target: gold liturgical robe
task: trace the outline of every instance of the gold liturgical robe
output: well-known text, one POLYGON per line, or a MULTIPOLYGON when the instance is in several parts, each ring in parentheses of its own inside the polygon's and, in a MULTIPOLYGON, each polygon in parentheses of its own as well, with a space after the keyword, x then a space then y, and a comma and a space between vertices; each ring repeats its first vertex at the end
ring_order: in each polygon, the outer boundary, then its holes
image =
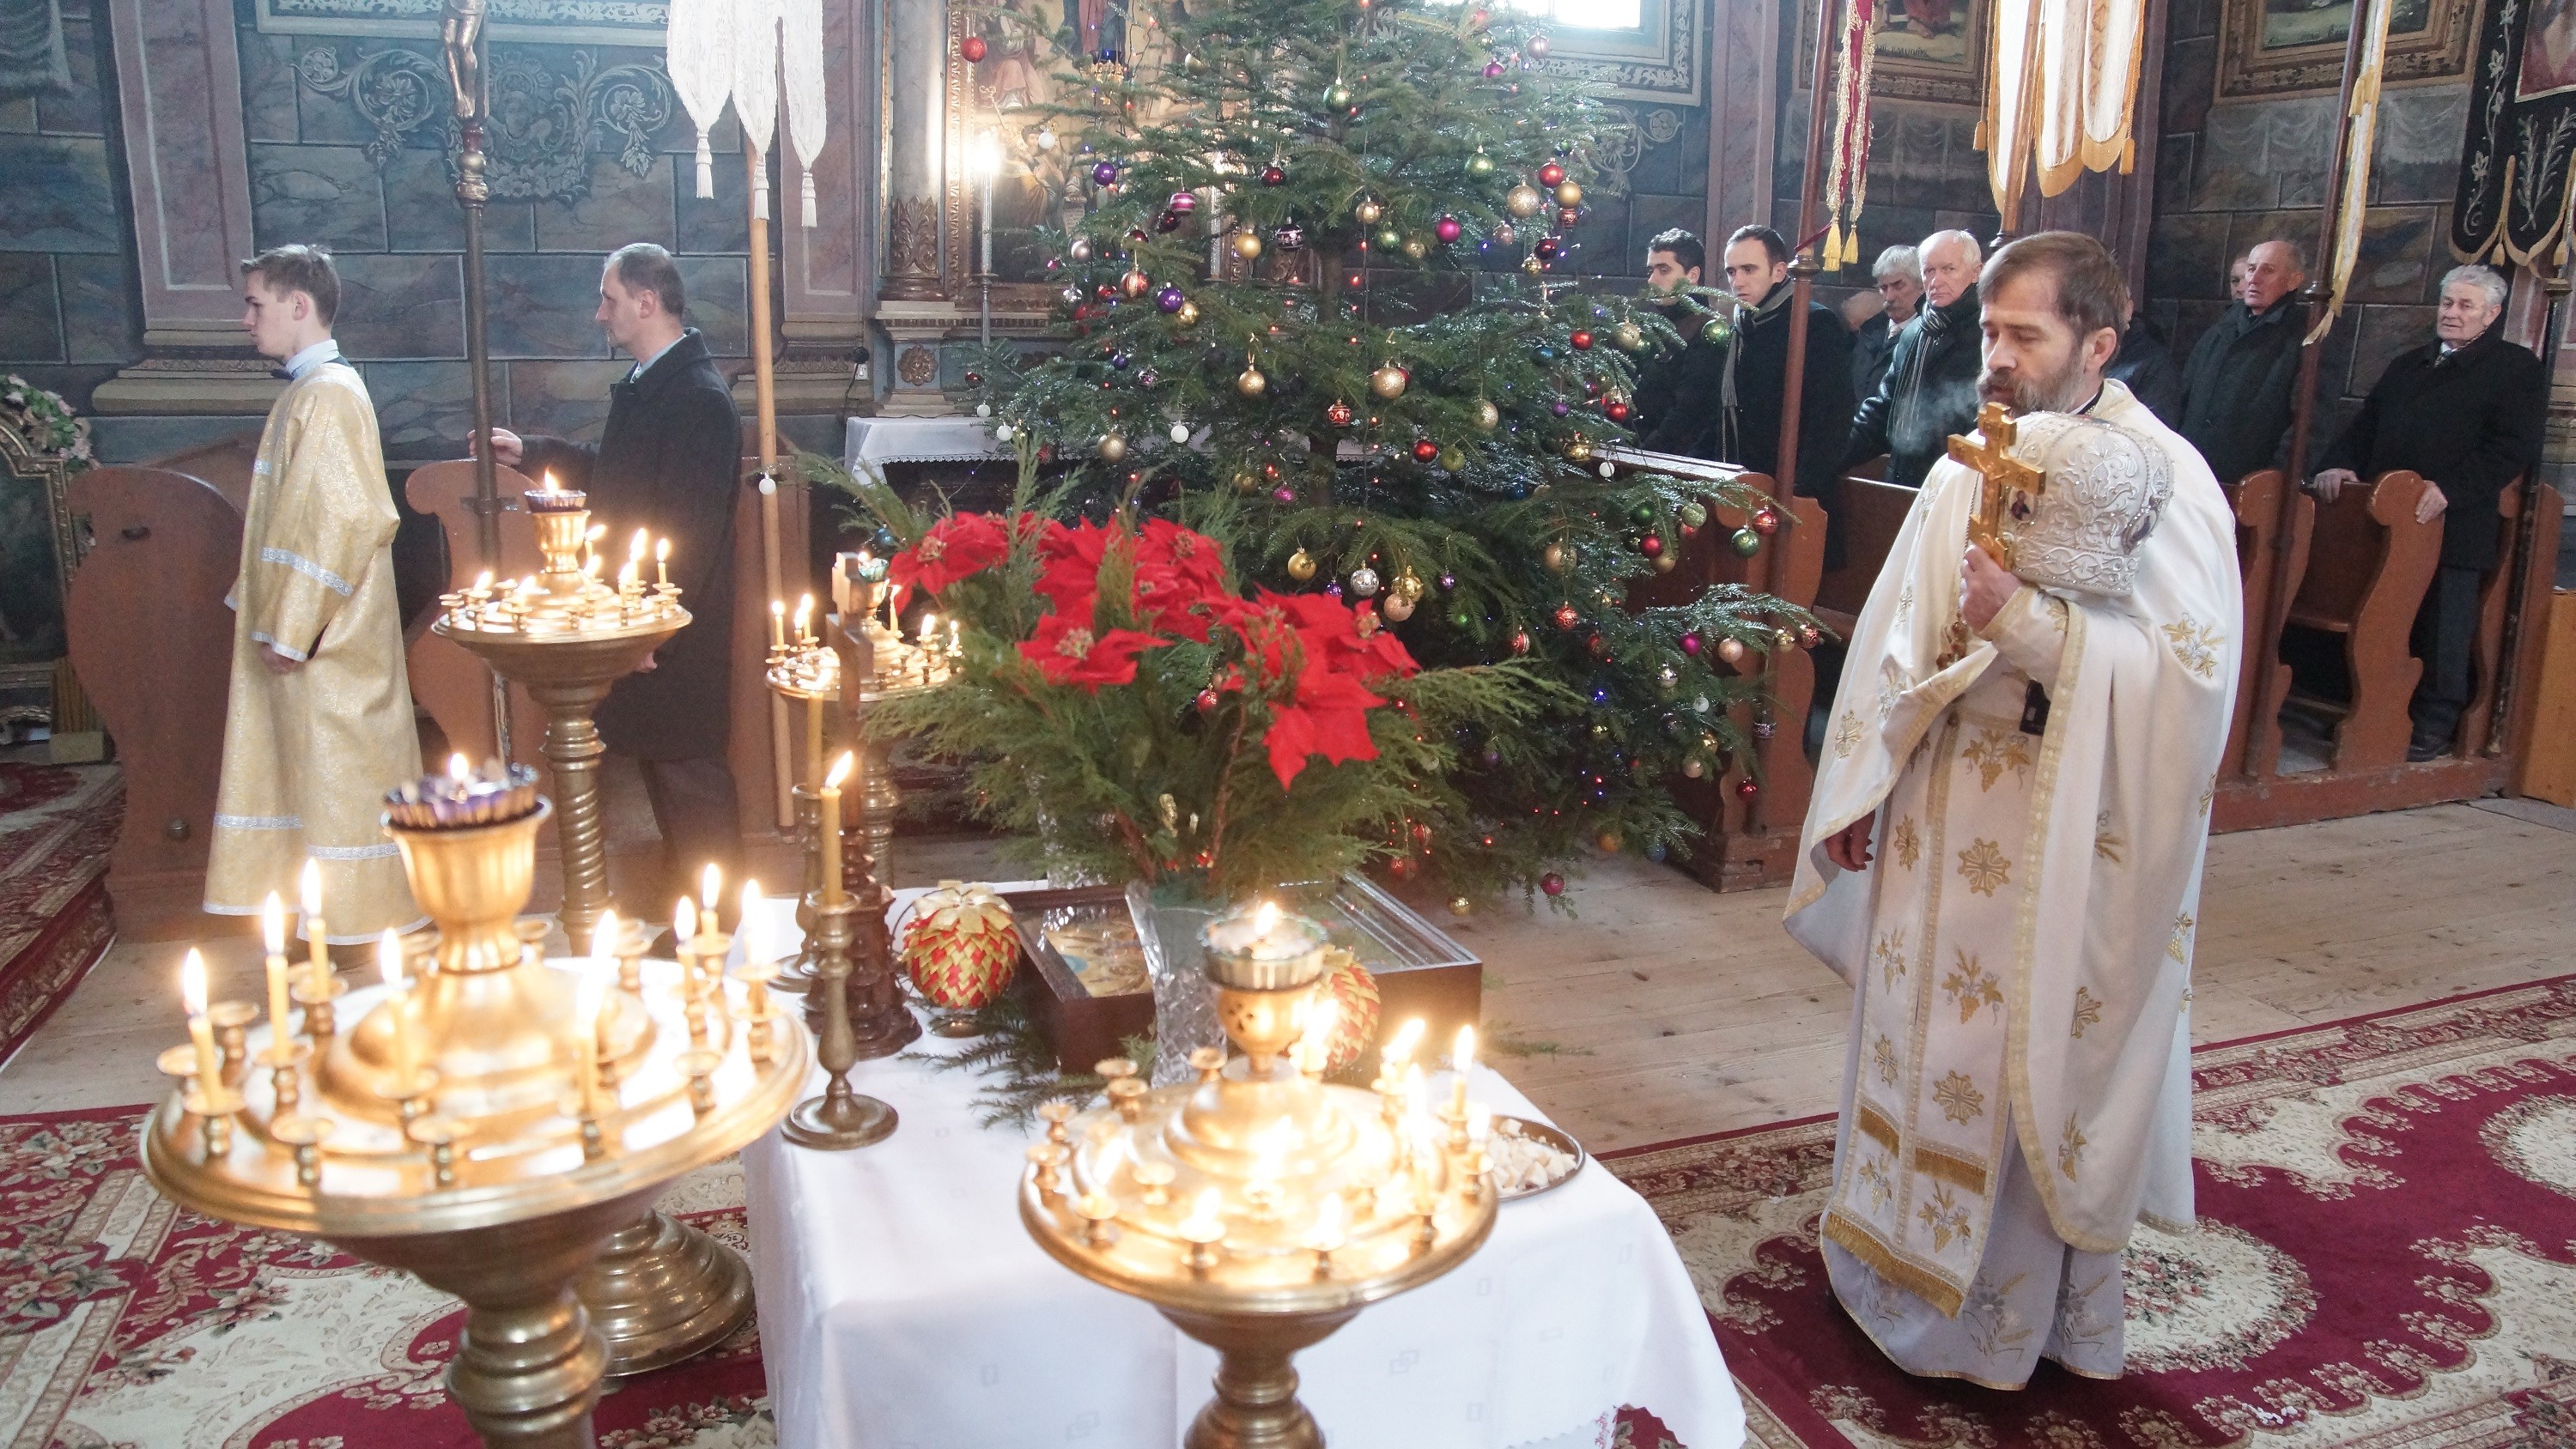
POLYGON ((211 913, 252 914, 272 890, 292 904, 304 860, 319 861, 330 942, 349 945, 422 923, 398 856, 381 825, 382 795, 421 770, 390 552, 398 521, 383 467, 376 418, 363 381, 353 368, 333 359, 310 367, 288 385, 268 416, 254 470, 237 581, 228 599, 236 617, 222 772, 203 907, 211 913), (288 675, 273 674, 259 654, 266 645, 304 664, 288 675))

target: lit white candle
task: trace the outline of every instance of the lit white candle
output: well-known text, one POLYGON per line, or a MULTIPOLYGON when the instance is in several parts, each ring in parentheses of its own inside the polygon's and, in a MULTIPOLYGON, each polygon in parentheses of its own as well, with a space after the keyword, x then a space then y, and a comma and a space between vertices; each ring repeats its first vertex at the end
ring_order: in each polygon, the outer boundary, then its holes
POLYGON ((1421 1018, 1408 1019, 1382 1049, 1381 1069, 1391 1081, 1400 1075, 1399 1069, 1409 1062, 1412 1053, 1425 1031, 1425 1024, 1421 1018))
POLYGON ((810 623, 814 610, 814 596, 810 593, 801 595, 796 612, 798 643, 809 646, 818 641, 811 630, 810 623))
POLYGON ((192 946, 185 955, 180 975, 182 998, 197 1065, 197 1076, 201 1091, 210 1100, 220 1092, 222 1086, 219 1062, 211 1023, 207 1014, 207 992, 206 969, 201 953, 192 946))
POLYGON ((329 991, 333 979, 328 954, 327 930, 322 913, 320 872, 317 859, 307 858, 300 873, 300 895, 302 928, 308 940, 309 956, 310 990, 318 1000, 329 991))
POLYGON ((709 862, 702 869, 699 903, 701 931, 712 933, 718 930, 718 907, 723 873, 715 863, 709 862))
POLYGON ((666 536, 655 543, 654 554, 657 570, 657 583, 665 588, 669 586, 667 565, 671 550, 670 540, 666 536))
POLYGON ((283 1062, 288 1042, 288 1017, 289 1009, 288 974, 289 966, 285 951, 284 911, 280 897, 273 890, 266 897, 260 914, 266 953, 265 959, 270 1021, 275 1054, 283 1062))
POLYGON ((785 605, 783 600, 773 599, 770 604, 771 624, 771 646, 773 650, 783 651, 786 645, 785 632, 785 605))
POLYGON ((841 839, 841 787, 852 771, 855 761, 854 752, 845 751, 827 775, 819 795, 819 831, 822 860, 823 904, 837 907, 843 902, 841 839))
POLYGON ((918 637, 920 645, 925 648, 933 647, 936 641, 936 633, 938 625, 938 617, 935 613, 925 612, 921 619, 918 637))
POLYGON ((1463 1119, 1468 1109, 1468 1088, 1474 1061, 1475 1033, 1473 1025, 1462 1025, 1455 1039, 1453 1061, 1455 1076, 1452 1107, 1455 1114, 1463 1119))

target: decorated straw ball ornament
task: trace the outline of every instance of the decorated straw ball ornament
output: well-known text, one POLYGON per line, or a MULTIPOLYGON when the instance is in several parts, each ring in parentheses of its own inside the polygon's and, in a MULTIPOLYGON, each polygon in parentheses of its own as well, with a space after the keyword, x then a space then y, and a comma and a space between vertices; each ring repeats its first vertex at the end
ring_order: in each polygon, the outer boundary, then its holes
POLYGON ((1326 947, 1326 971, 1318 987, 1319 998, 1335 1003, 1334 1028, 1328 1040, 1325 1075, 1335 1075, 1352 1067, 1377 1040, 1382 1004, 1377 980, 1349 950, 1339 947, 1326 947))
POLYGON ((995 1001, 1012 980, 1020 949, 1010 906, 987 885, 946 880, 918 900, 900 954, 916 988, 934 1005, 952 1011, 975 1011, 995 1001))

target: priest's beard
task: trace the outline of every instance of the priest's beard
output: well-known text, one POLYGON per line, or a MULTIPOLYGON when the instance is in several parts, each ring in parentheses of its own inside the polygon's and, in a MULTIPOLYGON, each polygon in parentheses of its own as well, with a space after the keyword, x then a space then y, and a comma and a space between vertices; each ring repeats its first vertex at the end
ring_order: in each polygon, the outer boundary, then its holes
POLYGON ((2059 369, 2044 374, 2010 366, 1998 369, 1990 366, 1981 371, 1978 384, 1979 395, 1985 401, 2002 403, 2016 415, 2043 412, 2071 412, 2083 405, 2090 395, 2077 355, 2071 351, 2059 369))

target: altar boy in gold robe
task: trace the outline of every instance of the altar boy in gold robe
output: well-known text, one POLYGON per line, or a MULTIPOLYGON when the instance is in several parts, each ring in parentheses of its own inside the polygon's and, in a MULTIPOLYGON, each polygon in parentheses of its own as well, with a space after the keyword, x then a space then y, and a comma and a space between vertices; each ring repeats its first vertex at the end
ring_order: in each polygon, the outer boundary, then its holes
POLYGON ((347 946, 422 923, 398 855, 379 822, 383 793, 421 770, 390 552, 398 521, 384 469, 376 420, 364 381, 341 357, 331 330, 340 284, 327 252, 291 244, 243 262, 246 330, 259 353, 279 361, 288 385, 268 415, 253 472, 238 578, 226 601, 236 618, 221 779, 203 905, 214 914, 253 914, 271 890, 293 903, 303 862, 318 861, 329 941, 347 946))

